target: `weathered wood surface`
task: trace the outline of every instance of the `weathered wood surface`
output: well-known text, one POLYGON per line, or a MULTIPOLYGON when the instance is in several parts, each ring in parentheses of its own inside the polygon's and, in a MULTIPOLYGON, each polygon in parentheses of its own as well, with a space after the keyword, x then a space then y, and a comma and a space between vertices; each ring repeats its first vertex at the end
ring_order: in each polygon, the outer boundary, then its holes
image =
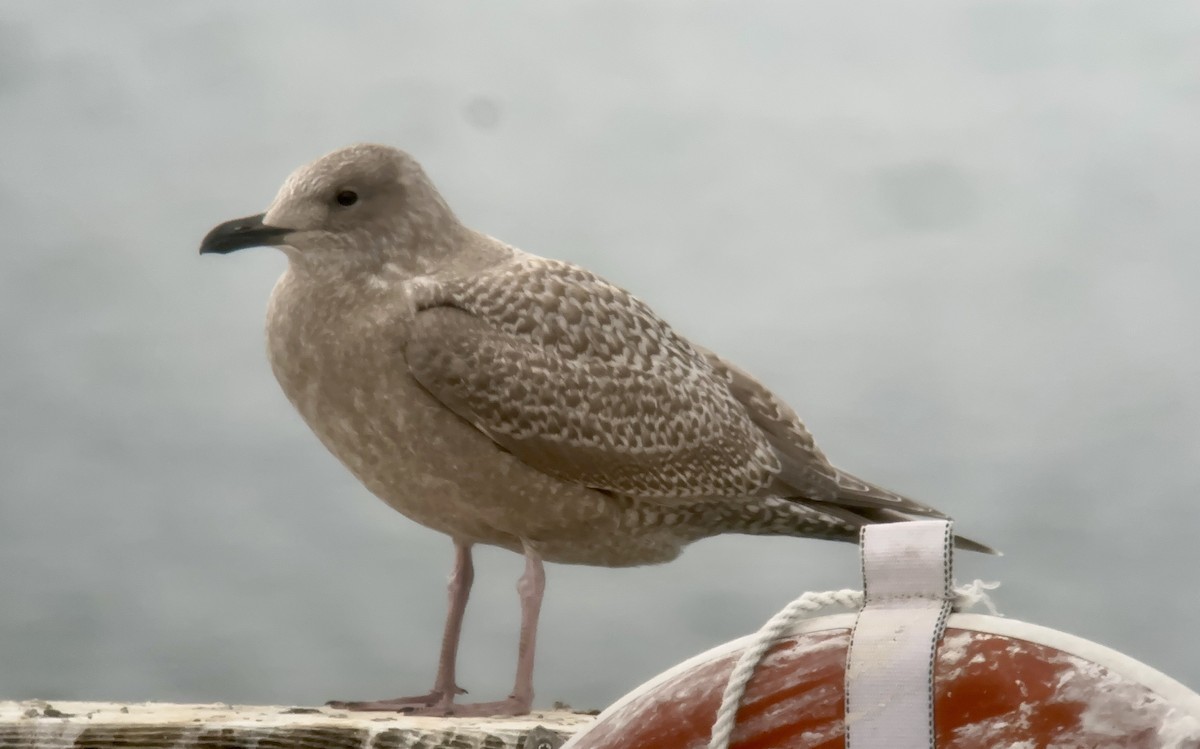
POLYGON ((549 749, 540 737, 556 736, 565 739, 593 722, 593 716, 558 710, 518 717, 481 719, 412 717, 391 713, 354 713, 329 708, 199 705, 152 703, 51 702, 32 700, 28 701, 0 701, 0 749, 109 749, 113 747, 191 749, 283 749, 290 746, 314 749, 524 749, 532 731, 529 749, 549 749), (547 732, 533 730, 541 725, 547 732))

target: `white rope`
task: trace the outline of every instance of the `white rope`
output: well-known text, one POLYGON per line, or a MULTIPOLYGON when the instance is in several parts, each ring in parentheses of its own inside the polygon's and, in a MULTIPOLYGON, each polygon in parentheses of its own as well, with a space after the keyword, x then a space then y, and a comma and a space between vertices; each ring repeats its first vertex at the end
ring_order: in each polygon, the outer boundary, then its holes
MULTIPOLYGON (((708 749, 728 749, 738 711, 748 685, 760 661, 770 647, 799 620, 824 609, 835 607, 858 609, 863 606, 863 591, 844 589, 839 591, 808 592, 793 601, 764 624, 754 637, 753 641, 743 652, 728 679, 713 727, 708 749)), ((982 603, 994 616, 999 614, 987 592, 1000 586, 998 582, 985 582, 977 579, 971 583, 954 589, 955 596, 952 606, 954 611, 966 610, 982 603)))
POLYGON ((971 583, 954 588, 955 597, 951 607, 955 611, 965 611, 982 604, 990 614, 996 616, 1002 616, 986 591, 996 590, 1000 586, 1000 582, 987 582, 977 579, 971 583))
POLYGON ((836 591, 820 592, 808 592, 793 601, 775 615, 759 630, 750 646, 744 651, 728 679, 709 744, 709 749, 727 749, 735 723, 736 715, 747 686, 759 662, 771 645, 803 615, 835 606, 846 608, 860 608, 863 601, 863 591, 845 589, 836 591))

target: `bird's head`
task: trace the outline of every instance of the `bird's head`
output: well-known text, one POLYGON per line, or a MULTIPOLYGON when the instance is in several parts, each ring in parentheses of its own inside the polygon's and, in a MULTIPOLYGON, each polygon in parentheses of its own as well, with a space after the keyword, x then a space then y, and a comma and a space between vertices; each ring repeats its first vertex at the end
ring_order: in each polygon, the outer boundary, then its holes
POLYGON ((303 265, 326 266, 336 265, 377 266, 390 261, 406 265, 419 254, 436 253, 438 243, 447 241, 459 224, 418 163, 405 152, 387 146, 362 144, 340 149, 296 170, 284 183, 267 212, 229 221, 214 227, 202 241, 200 253, 226 253, 253 246, 276 246, 284 250, 293 262, 303 265))

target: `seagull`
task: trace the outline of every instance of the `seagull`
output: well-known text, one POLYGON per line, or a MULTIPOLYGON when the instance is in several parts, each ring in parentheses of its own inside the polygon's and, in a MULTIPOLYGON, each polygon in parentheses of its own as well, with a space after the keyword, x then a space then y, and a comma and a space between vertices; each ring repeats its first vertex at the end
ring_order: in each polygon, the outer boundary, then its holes
MULTIPOLYGON (((284 252, 289 264, 271 294, 266 323, 269 362, 286 396, 321 442, 365 487, 405 517, 449 536, 456 552, 434 687, 424 695, 369 701, 329 702, 335 708, 459 716, 519 715, 531 711, 537 624, 545 586, 544 562, 623 567, 669 562, 693 541, 725 533, 805 537, 856 542, 862 526, 944 514, 831 466, 794 410, 744 370, 682 336, 637 297, 579 266, 530 254, 462 224, 414 158, 388 145, 358 144, 334 151, 292 173, 266 212, 222 223, 204 237, 199 252, 223 254, 248 247, 275 246, 284 252), (461 628, 474 574, 471 549, 481 543, 523 554, 526 566, 518 584, 521 614, 515 685, 507 699, 459 704, 456 665, 461 628)), ((992 549, 960 536, 957 546, 987 553, 992 549)))

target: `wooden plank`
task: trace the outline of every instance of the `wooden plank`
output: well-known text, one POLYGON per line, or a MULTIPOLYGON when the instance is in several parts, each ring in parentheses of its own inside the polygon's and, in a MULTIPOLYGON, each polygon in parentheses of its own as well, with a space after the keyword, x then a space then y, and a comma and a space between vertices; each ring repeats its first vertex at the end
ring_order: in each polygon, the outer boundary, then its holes
POLYGON ((542 712, 516 718, 443 718, 411 717, 393 713, 356 713, 328 708, 265 706, 198 705, 157 703, 50 702, 31 700, 27 701, 0 701, 0 749, 149 749, 156 747, 179 749, 283 749, 288 746, 315 749, 525 749, 527 738, 534 732, 533 745, 548 743, 537 737, 556 736, 564 740, 594 721, 593 716, 560 710, 542 712), (545 731, 534 731, 540 725, 545 731))

